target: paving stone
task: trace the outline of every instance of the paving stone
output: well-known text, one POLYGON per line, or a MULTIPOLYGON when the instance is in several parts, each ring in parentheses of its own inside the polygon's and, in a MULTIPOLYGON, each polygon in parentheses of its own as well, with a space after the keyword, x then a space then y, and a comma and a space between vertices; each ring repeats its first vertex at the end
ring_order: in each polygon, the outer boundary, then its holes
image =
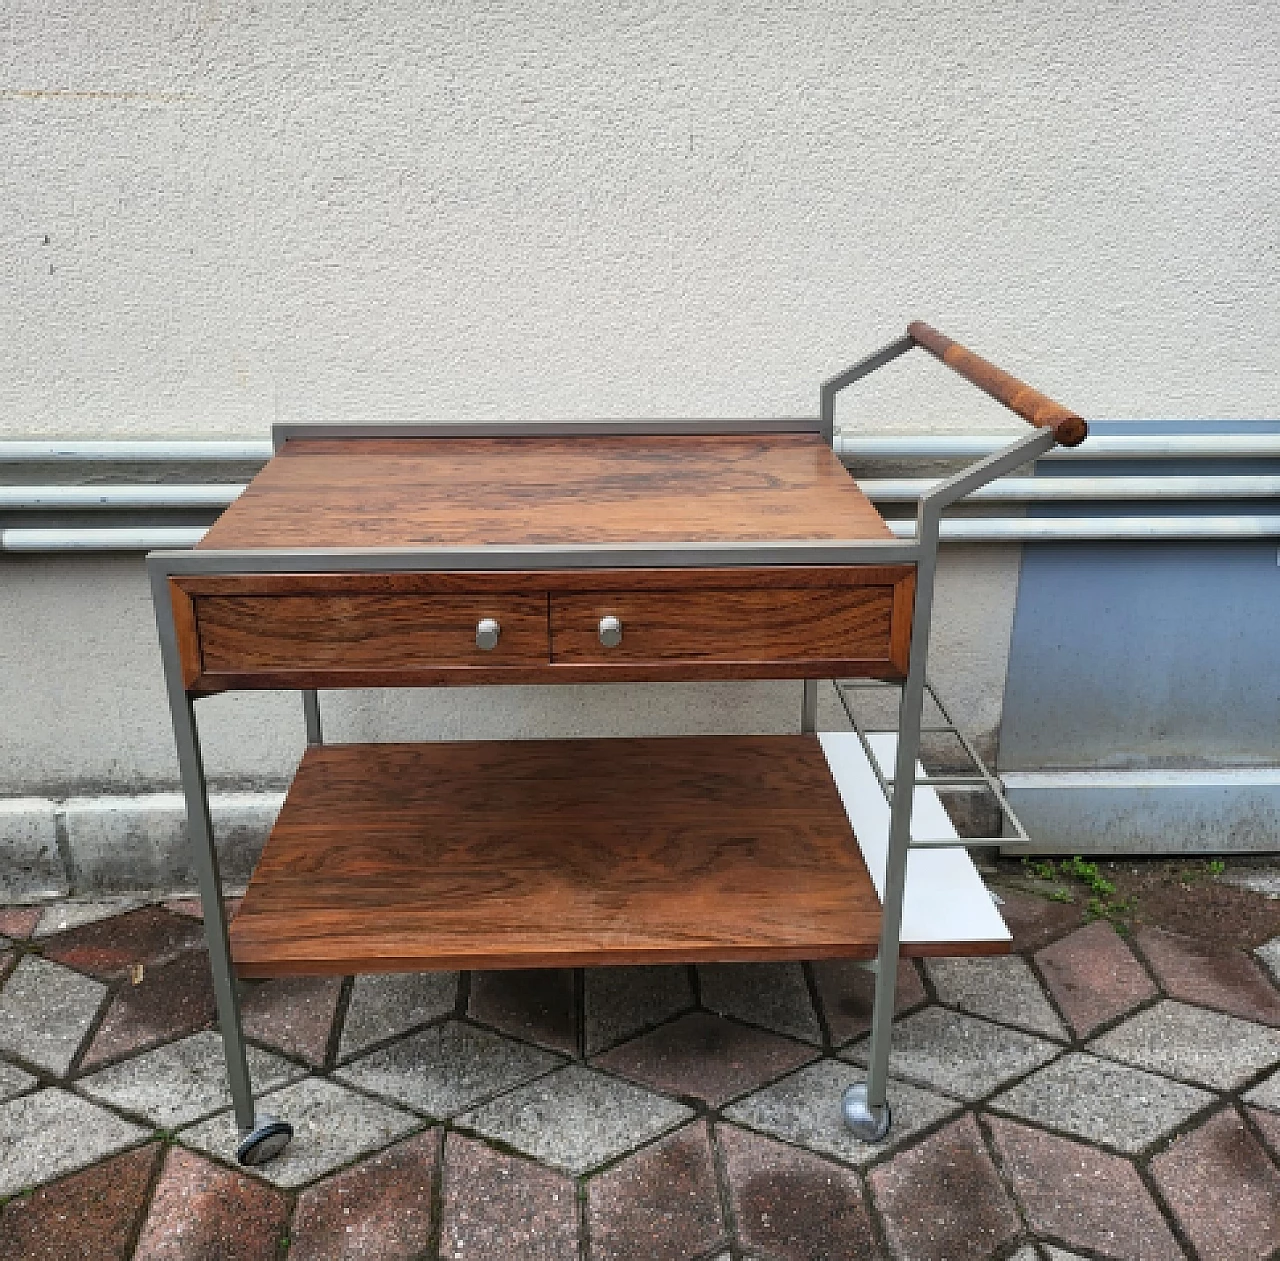
POLYGON ((242 992, 242 1025, 245 1035, 287 1054, 296 1056, 315 1066, 323 1065, 341 991, 342 977, 285 977, 256 983, 242 992))
MULTIPOLYGON (((1280 936, 1277 936, 1255 949, 1254 953, 1263 964, 1269 973, 1273 981, 1280 985, 1280 936)), ((0 927, 4 926, 3 919, 0 919, 0 927)))
POLYGON ((1084 1053, 1073 1053, 1043 1069, 990 1102, 989 1107, 1134 1154, 1178 1127, 1190 1116, 1213 1101, 1214 1096, 1202 1090, 1084 1053))
POLYGON ((1202 941, 1151 928, 1141 928, 1134 937, 1169 997, 1221 1010, 1244 1019, 1280 1027, 1280 994, 1258 964, 1242 951, 1218 949, 1202 941))
POLYGON ((210 1025, 215 1018, 216 1008, 208 959, 204 952, 191 952, 161 966, 146 970, 140 984, 120 986, 82 1061, 81 1069, 92 1069, 174 1038, 178 1038, 210 1025))
POLYGON ((450 1132, 446 1141, 440 1257, 447 1261, 579 1261, 576 1194, 572 1181, 558 1172, 495 1151, 480 1142, 450 1132))
POLYGON ((300 1195, 291 1228, 290 1261, 407 1261, 425 1254, 430 1241, 439 1131, 432 1129, 395 1144, 380 1154, 315 1185, 300 1195))
POLYGON ((964 1116, 871 1172, 868 1178, 894 1257, 904 1261, 983 1261, 1019 1233, 1020 1221, 986 1149, 982 1136, 972 1116, 964 1116))
POLYGON ((879 1256, 858 1174, 807 1153, 731 1126, 717 1127, 717 1140, 724 1157, 729 1197, 741 1243, 780 1261, 842 1261, 879 1256))
MULTIPOLYGON (((281 1187, 299 1187, 421 1128, 423 1123, 409 1112, 366 1098, 331 1081, 310 1077, 259 1097, 259 1111, 291 1123, 296 1134, 281 1156, 255 1168, 255 1173, 281 1187)), ((239 1137, 232 1113, 224 1112, 180 1133, 183 1143, 233 1164, 239 1137)))
POLYGON ((677 1261, 700 1255, 724 1239, 725 1234, 706 1124, 693 1124, 646 1148, 594 1179, 588 1186, 588 1212, 591 1261, 677 1261))
POLYGON ((1245 1095, 1245 1101, 1280 1113, 1280 1071, 1271 1075, 1245 1095))
POLYGON ((355 978, 339 1046, 339 1058, 346 1059, 374 1044, 399 1035, 421 1024, 451 1013, 455 1007, 459 975, 455 972, 427 972, 423 973, 387 973, 366 975, 355 978))
POLYGON ((1238 866, 1234 864, 1217 878, 1218 883, 1251 890, 1272 899, 1280 899, 1280 868, 1273 859, 1256 866, 1238 866))
POLYGON ((442 1120, 547 1072, 563 1062, 560 1057, 463 1022, 451 1020, 419 1032, 345 1065, 334 1076, 373 1093, 388 1097, 442 1120))
POLYGON ((841 1099, 846 1088, 865 1079, 865 1073, 838 1060, 822 1059, 730 1106, 723 1114, 730 1120, 851 1163, 864 1164, 885 1154, 919 1131, 961 1110, 959 1103, 900 1081, 890 1081, 888 1094, 893 1123, 888 1138, 882 1143, 870 1144, 857 1140, 842 1122, 841 1099))
POLYGON ((203 943, 204 933, 201 925, 156 906, 148 906, 131 912, 96 921, 53 936, 44 942, 42 954, 48 958, 105 980, 117 976, 138 965, 148 968, 170 961, 184 952, 199 948, 203 943))
POLYGON ((822 1033, 801 965, 789 963, 730 964, 701 965, 699 971, 702 1005, 713 1011, 820 1045, 822 1033))
POLYGON ((0 1105, 0 1197, 7 1196, 84 1167, 142 1141, 150 1135, 147 1130, 119 1118, 92 1103, 59 1088, 47 1088, 0 1105))
MULTIPOLYGON (((221 1037, 214 1032, 201 1032, 80 1079, 76 1087, 95 1101, 143 1117, 159 1128, 173 1130, 231 1106, 221 1037)), ((250 1046, 247 1055, 254 1093, 264 1092, 306 1075, 303 1069, 277 1056, 250 1046)))
POLYGON ((35 1077, 14 1065, 0 1060, 0 1103, 13 1098, 27 1091, 36 1085, 37 1081, 35 1077))
POLYGON ((134 1256, 135 1261, 265 1261, 276 1256, 288 1216, 288 1202, 281 1193, 235 1170, 220 1167, 181 1147, 169 1149, 134 1256))
POLYGON ((159 1144, 151 1144, 122 1154, 36 1190, 33 1194, 10 1200, 0 1211, 0 1261, 126 1261, 132 1254, 133 1237, 146 1204, 147 1192, 160 1152, 159 1144))
POLYGON ((1085 1039, 1102 1025, 1119 1017, 1158 993, 1149 976, 1111 924, 1100 918, 1037 952, 1035 959, 1053 996, 1077 1036, 1085 1039))
POLYGON ((547 1077, 534 1081, 458 1118, 458 1124, 522 1151, 545 1163, 574 1174, 584 1173, 634 1148, 693 1116, 690 1110, 673 1101, 574 1063, 547 1077))
MULTIPOLYGON (((198 920, 203 920, 203 911, 201 898, 197 895, 170 899, 162 903, 166 910, 198 920)), ((243 897, 228 894, 224 885, 223 905, 228 920, 232 919, 238 910, 243 897)))
POLYGON ((107 995, 107 988, 98 982, 34 955, 27 955, 19 963, 0 989, 0 1051, 8 1052, 54 1074, 65 1075, 107 995))
POLYGON ((925 965, 938 997, 942 1002, 966 1012, 1005 1024, 1063 1040, 1068 1038, 1067 1030, 1046 998, 1038 980, 1025 960, 1016 954, 986 958, 963 958, 929 959, 925 965))
POLYGON ((633 966, 584 969, 584 1050, 591 1055, 635 1034, 652 1027, 692 1007, 694 1000, 688 969, 682 966, 633 966))
MULTIPOLYGON (((919 1082, 968 1100, 980 1099, 1007 1082, 1047 1062, 1060 1052, 1060 1047, 1043 1039, 935 1006, 913 1014, 894 1024, 890 1069, 900 1077, 919 1082)), ((869 1061, 869 1040, 865 1040, 846 1053, 852 1061, 865 1066, 869 1061)))
POLYGON ((0 854, 4 854, 4 862, 0 864, 0 897, 14 901, 65 895, 69 889, 67 875, 58 844, 55 803, 45 798, 7 798, 0 801, 0 854))
POLYGON ((1280 1161, 1280 1114, 1251 1107, 1246 1110, 1250 1118, 1261 1133, 1267 1145, 1276 1159, 1280 1161))
POLYGON ((1280 1031, 1223 1014, 1167 1000, 1134 1016, 1090 1044, 1090 1050, 1124 1062, 1217 1089, 1234 1089, 1269 1065, 1280 1062, 1280 1031))
POLYGON ((126 895, 84 900, 70 900, 60 901, 44 908, 32 934, 34 938, 39 939, 111 917, 127 913, 146 904, 146 899, 133 895, 126 895))
POLYGON ((695 1097, 717 1106, 809 1062, 818 1054, 815 1048, 705 1012, 692 1012, 595 1058, 595 1064, 670 1095, 695 1097))
POLYGON ((469 1014, 474 1018, 507 1034, 525 1039, 571 1056, 577 1052, 577 1023, 573 969, 534 969, 514 971, 480 971, 472 973, 469 1014))
MULTIPOLYGON (((833 1043, 839 1047, 871 1029, 872 1008, 876 975, 857 960, 819 960, 810 965, 819 999, 833 1043)), ((927 995, 915 964, 910 960, 903 959, 899 961, 895 993, 895 1016, 927 1002, 927 995)))
POLYGON ((0 932, 9 938, 22 939, 30 938, 42 913, 42 907, 0 907, 0 932))
POLYGON ((998 892, 1002 900, 998 909, 1013 935, 1013 951, 1023 953, 1035 951, 1079 925, 1083 918, 1082 909, 1076 904, 1056 902, 1035 894, 999 887, 998 892))
POLYGON ((1133 1166, 1125 1159, 1076 1142, 998 1118, 989 1118, 996 1152, 1033 1231, 1120 1261, 1183 1261, 1182 1252, 1133 1166))
POLYGON ((1193 1132, 1182 1136, 1151 1162, 1151 1175, 1202 1261, 1262 1261, 1280 1247, 1280 1174, 1233 1108, 1224 1108, 1193 1132))
MULTIPOLYGON (((1084 1257, 1080 1254, 1050 1245, 1044 1245, 1044 1252, 1050 1261, 1090 1261, 1084 1257)), ((1038 1261, 1033 1250, 1027 1249, 1026 1254, 1030 1261, 1038 1261)), ((1024 1255, 1020 1252, 1012 1261, 1018 1261, 1024 1255)))

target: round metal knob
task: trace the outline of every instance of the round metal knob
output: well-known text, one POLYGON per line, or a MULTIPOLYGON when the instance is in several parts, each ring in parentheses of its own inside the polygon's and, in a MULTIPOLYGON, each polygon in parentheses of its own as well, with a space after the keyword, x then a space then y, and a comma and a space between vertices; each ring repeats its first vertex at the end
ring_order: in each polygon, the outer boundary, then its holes
POLYGON ((492 651, 498 645, 500 634, 500 624, 495 618, 485 617, 478 622, 476 630, 476 647, 483 651, 492 651))
POLYGON ((602 645, 607 648, 614 648, 622 641, 622 624, 619 618, 613 615, 607 615, 600 620, 598 628, 599 639, 602 645))

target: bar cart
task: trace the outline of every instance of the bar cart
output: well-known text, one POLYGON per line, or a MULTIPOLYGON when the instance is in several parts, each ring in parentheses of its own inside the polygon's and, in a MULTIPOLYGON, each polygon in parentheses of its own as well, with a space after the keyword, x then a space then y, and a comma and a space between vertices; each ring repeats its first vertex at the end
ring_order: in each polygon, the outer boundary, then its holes
MULTIPOLYGON (((287 1121, 255 1113, 235 979, 380 971, 833 958, 873 960, 877 976, 868 1077, 843 1098, 845 1122, 867 1142, 885 1137, 891 1121, 886 1088, 897 957, 1004 952, 1010 936, 918 763, 940 514, 949 503, 1054 447, 1085 438, 1083 420, 921 323, 823 386, 818 419, 276 426, 275 455, 193 551, 151 553, 148 561, 242 1163, 258 1164, 281 1152, 293 1134, 287 1121), (317 689, 766 678, 803 680, 800 732, 793 735, 325 745, 317 689), (832 452, 836 393, 918 345, 1033 424, 1037 430, 922 497, 913 540, 897 538, 832 452), (195 714, 198 699, 233 688, 301 690, 309 744, 233 923, 225 915, 195 714), (896 732, 816 732, 818 680, 887 682, 901 688, 896 732)), ((979 781, 1004 798, 968 743, 979 781)))

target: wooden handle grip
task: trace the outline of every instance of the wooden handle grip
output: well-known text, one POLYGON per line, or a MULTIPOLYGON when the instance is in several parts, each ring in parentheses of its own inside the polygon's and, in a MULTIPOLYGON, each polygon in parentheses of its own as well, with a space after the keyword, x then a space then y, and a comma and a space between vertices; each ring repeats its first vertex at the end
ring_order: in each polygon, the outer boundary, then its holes
POLYGON ((1058 444, 1069 447, 1079 445, 1088 435, 1088 427, 1083 418, 977 355, 925 323, 916 320, 908 326, 908 335, 918 344, 970 382, 1035 426, 1052 428, 1058 444))

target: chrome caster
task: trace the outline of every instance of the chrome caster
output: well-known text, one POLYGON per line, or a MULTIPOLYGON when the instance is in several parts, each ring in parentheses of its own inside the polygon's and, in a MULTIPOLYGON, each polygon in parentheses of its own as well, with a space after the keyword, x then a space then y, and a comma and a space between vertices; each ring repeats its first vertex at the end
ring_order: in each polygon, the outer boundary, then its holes
POLYGON ((846 1090, 842 1099, 842 1114, 847 1128, 860 1140, 870 1143, 880 1142, 887 1136, 892 1122, 890 1106, 887 1102, 874 1108, 867 1104, 867 1083, 857 1083, 846 1090))
POLYGON ((257 1117, 255 1127, 243 1135, 236 1151, 237 1161, 244 1166, 257 1166, 269 1161, 283 1151, 293 1136, 293 1127, 287 1123, 268 1116, 257 1117))

